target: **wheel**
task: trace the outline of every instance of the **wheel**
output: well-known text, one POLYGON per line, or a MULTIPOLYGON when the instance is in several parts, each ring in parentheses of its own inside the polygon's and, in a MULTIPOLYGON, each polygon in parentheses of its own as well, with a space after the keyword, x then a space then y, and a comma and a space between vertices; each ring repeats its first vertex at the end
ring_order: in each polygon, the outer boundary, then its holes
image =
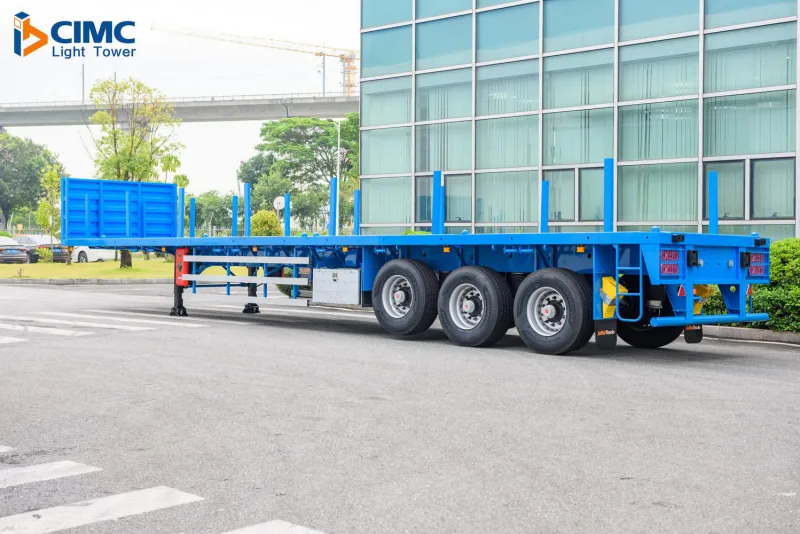
POLYGON ((437 317, 437 298, 439 290, 439 282, 434 272, 425 264, 416 260, 401 259, 388 262, 378 273, 373 286, 372 299, 375 314, 379 322, 387 332, 395 335, 404 336, 420 334, 428 330, 437 317))
POLYGON ((81 251, 78 255, 78 263, 87 263, 88 261, 88 257, 86 253, 87 252, 81 251))
POLYGON ((591 339, 594 327, 592 311, 592 296, 591 287, 584 277, 570 271, 561 269, 543 269, 528 276, 519 288, 514 304, 514 318, 519 334, 528 346, 537 352, 556 355, 565 354, 581 348, 591 339))
MULTIPOLYGON (((636 348, 649 349, 656 349, 664 347, 676 341, 685 329, 680 326, 654 328, 650 324, 651 319, 654 315, 655 311, 645 306, 643 319, 635 323, 617 321, 617 334, 624 342, 636 348)), ((639 316, 639 297, 627 297, 623 296, 620 302, 620 317, 633 319, 639 316)), ((665 297, 659 314, 667 317, 675 315, 669 299, 665 297)), ((649 282, 645 278, 645 288, 640 288, 638 278, 631 278, 630 283, 634 289, 643 289, 646 295, 649 288, 649 282)))
POLYGON ((463 267, 450 274, 445 280, 440 291, 438 302, 439 319, 443 329, 449 338, 457 345, 468 347, 485 347, 493 345, 504 336, 512 324, 513 299, 509 285, 503 277, 493 270, 481 267, 463 267))

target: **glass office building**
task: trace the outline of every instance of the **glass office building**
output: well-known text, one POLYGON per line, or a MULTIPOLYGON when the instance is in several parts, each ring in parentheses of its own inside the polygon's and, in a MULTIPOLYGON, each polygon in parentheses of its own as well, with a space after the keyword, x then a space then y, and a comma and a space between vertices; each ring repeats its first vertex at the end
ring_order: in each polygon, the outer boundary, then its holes
POLYGON ((445 177, 448 232, 498 233, 538 232, 542 179, 551 183, 550 232, 600 231, 603 208, 603 160, 612 156, 616 160, 615 225, 619 231, 648 229, 655 225, 670 231, 704 231, 708 220, 705 175, 716 170, 720 185, 719 212, 721 233, 757 233, 774 238, 799 236, 797 190, 797 0, 362 0, 361 147, 362 233, 390 234, 430 228, 432 174, 441 169, 445 177))

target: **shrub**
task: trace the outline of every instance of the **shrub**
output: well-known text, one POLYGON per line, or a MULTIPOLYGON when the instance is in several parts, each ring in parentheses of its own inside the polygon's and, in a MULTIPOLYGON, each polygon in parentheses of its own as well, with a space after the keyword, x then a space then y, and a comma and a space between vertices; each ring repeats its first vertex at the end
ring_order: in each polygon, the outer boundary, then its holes
MULTIPOLYGON (((291 297, 293 288, 295 286, 278 285, 278 290, 282 293, 288 297, 291 297)), ((289 278, 293 277, 293 269, 289 268, 285 268, 283 272, 283 277, 289 278)), ((300 272, 299 277, 304 277, 310 275, 310 268, 300 268, 299 270, 300 272)), ((310 282, 308 286, 300 286, 300 291, 312 291, 313 283, 310 282)))
POLYGON ((38 254, 39 258, 39 262, 48 263, 52 263, 53 259, 53 254, 52 250, 44 248, 40 248, 42 249, 37 249, 36 253, 38 254))
POLYGON ((253 215, 251 219, 251 236, 283 236, 283 229, 279 221, 277 216, 274 212, 262 210, 253 215))
POLYGON ((12 236, 8 232, 4 231, 0 231, 0 237, 6 237, 11 238, 12 236))
POLYGON ((800 239, 788 239, 774 243, 771 247, 771 287, 800 286, 800 239))

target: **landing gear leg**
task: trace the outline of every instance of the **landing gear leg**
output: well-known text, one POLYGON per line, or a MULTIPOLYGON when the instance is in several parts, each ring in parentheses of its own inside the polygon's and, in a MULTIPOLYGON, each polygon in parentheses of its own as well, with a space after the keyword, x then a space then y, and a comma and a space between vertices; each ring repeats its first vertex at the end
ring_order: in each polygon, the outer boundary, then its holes
POLYGON ((188 317, 187 311, 183 304, 183 294, 184 288, 176 284, 174 287, 174 305, 170 312, 170 316, 188 317))
MULTIPOLYGON (((259 305, 254 303, 249 303, 245 305, 242 313, 247 314, 259 314, 260 310, 259 305)), ((248 297, 257 297, 257 284, 248 284, 248 297)), ((255 277, 258 273, 258 268, 248 267, 248 276, 255 277)))

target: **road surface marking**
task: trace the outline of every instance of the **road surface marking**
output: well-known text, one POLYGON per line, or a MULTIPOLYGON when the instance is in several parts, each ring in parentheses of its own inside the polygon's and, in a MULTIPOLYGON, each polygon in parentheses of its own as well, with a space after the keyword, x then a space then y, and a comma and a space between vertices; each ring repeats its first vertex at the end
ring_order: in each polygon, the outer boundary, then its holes
POLYGON ((0 336, 0 345, 5 344, 9 344, 21 342, 23 342, 26 340, 17 338, 5 337, 0 336))
POLYGON ((14 450, 12 447, 4 446, 0 445, 0 454, 1 454, 13 451, 14 450))
MULTIPOLYGON (((261 314, 268 313, 280 314, 287 313, 293 313, 303 315, 307 317, 322 316, 332 316, 349 318, 375 320, 375 316, 371 314, 355 312, 351 313, 326 311, 313 308, 294 309, 288 308, 268 308, 267 305, 260 305, 261 314)), ((230 309, 232 308, 239 309, 239 306, 223 305, 214 305, 209 307, 225 309, 230 309)))
MULTIPOLYGON (((55 316, 80 319, 103 320, 115 320, 115 321, 132 323, 147 324, 163 325, 166 323, 163 320, 151 320, 127 318, 109 317, 71 313, 57 312, 41 312, 41 315, 55 316)), ((188 322, 178 322, 176 323, 167 323, 171 326, 175 326, 193 328, 199 328, 206 327, 206 325, 188 322)))
MULTIPOLYGON (((56 462, 9 469, 0 470, 0 489, 30 483, 44 481, 90 473, 102 470, 96 467, 86 465, 69 461, 56 462)), ((0 532, 4 532, 1 527, 0 532)))
POLYGON ((0 296, 0 299, 19 300, 26 300, 26 298, 24 297, 20 297, 4 296, 0 296))
POLYGON ((324 534, 323 532, 306 528, 279 520, 275 520, 270 522, 252 526, 224 533, 222 534, 324 534))
MULTIPOLYGON (((138 317, 144 317, 157 318, 160 322, 167 321, 171 322, 180 321, 185 321, 195 319, 191 315, 187 318, 166 315, 164 312, 126 312, 110 310, 105 310, 89 309, 91 310, 84 310, 91 313, 97 313, 118 315, 138 317)), ((229 324, 243 324, 239 322, 226 320, 222 320, 214 318, 203 317, 197 319, 207 322, 211 322, 229 324)))
POLYGON ((145 513, 203 500, 203 498, 166 487, 152 488, 99 498, 0 518, 0 532, 7 532, 17 534, 44 534, 145 513))
POLYGON ((153 328, 111 324, 105 323, 97 323, 61 320, 36 317, 12 316, 0 315, 0 320, 30 322, 34 322, 46 324, 52 324, 109 329, 123 330, 128 331, 150 331, 154 330, 153 328))
POLYGON ((69 337, 76 337, 90 335, 93 333, 87 332, 64 329, 21 325, 16 325, 0 323, 0 329, 37 333, 41 333, 51 335, 69 337))

